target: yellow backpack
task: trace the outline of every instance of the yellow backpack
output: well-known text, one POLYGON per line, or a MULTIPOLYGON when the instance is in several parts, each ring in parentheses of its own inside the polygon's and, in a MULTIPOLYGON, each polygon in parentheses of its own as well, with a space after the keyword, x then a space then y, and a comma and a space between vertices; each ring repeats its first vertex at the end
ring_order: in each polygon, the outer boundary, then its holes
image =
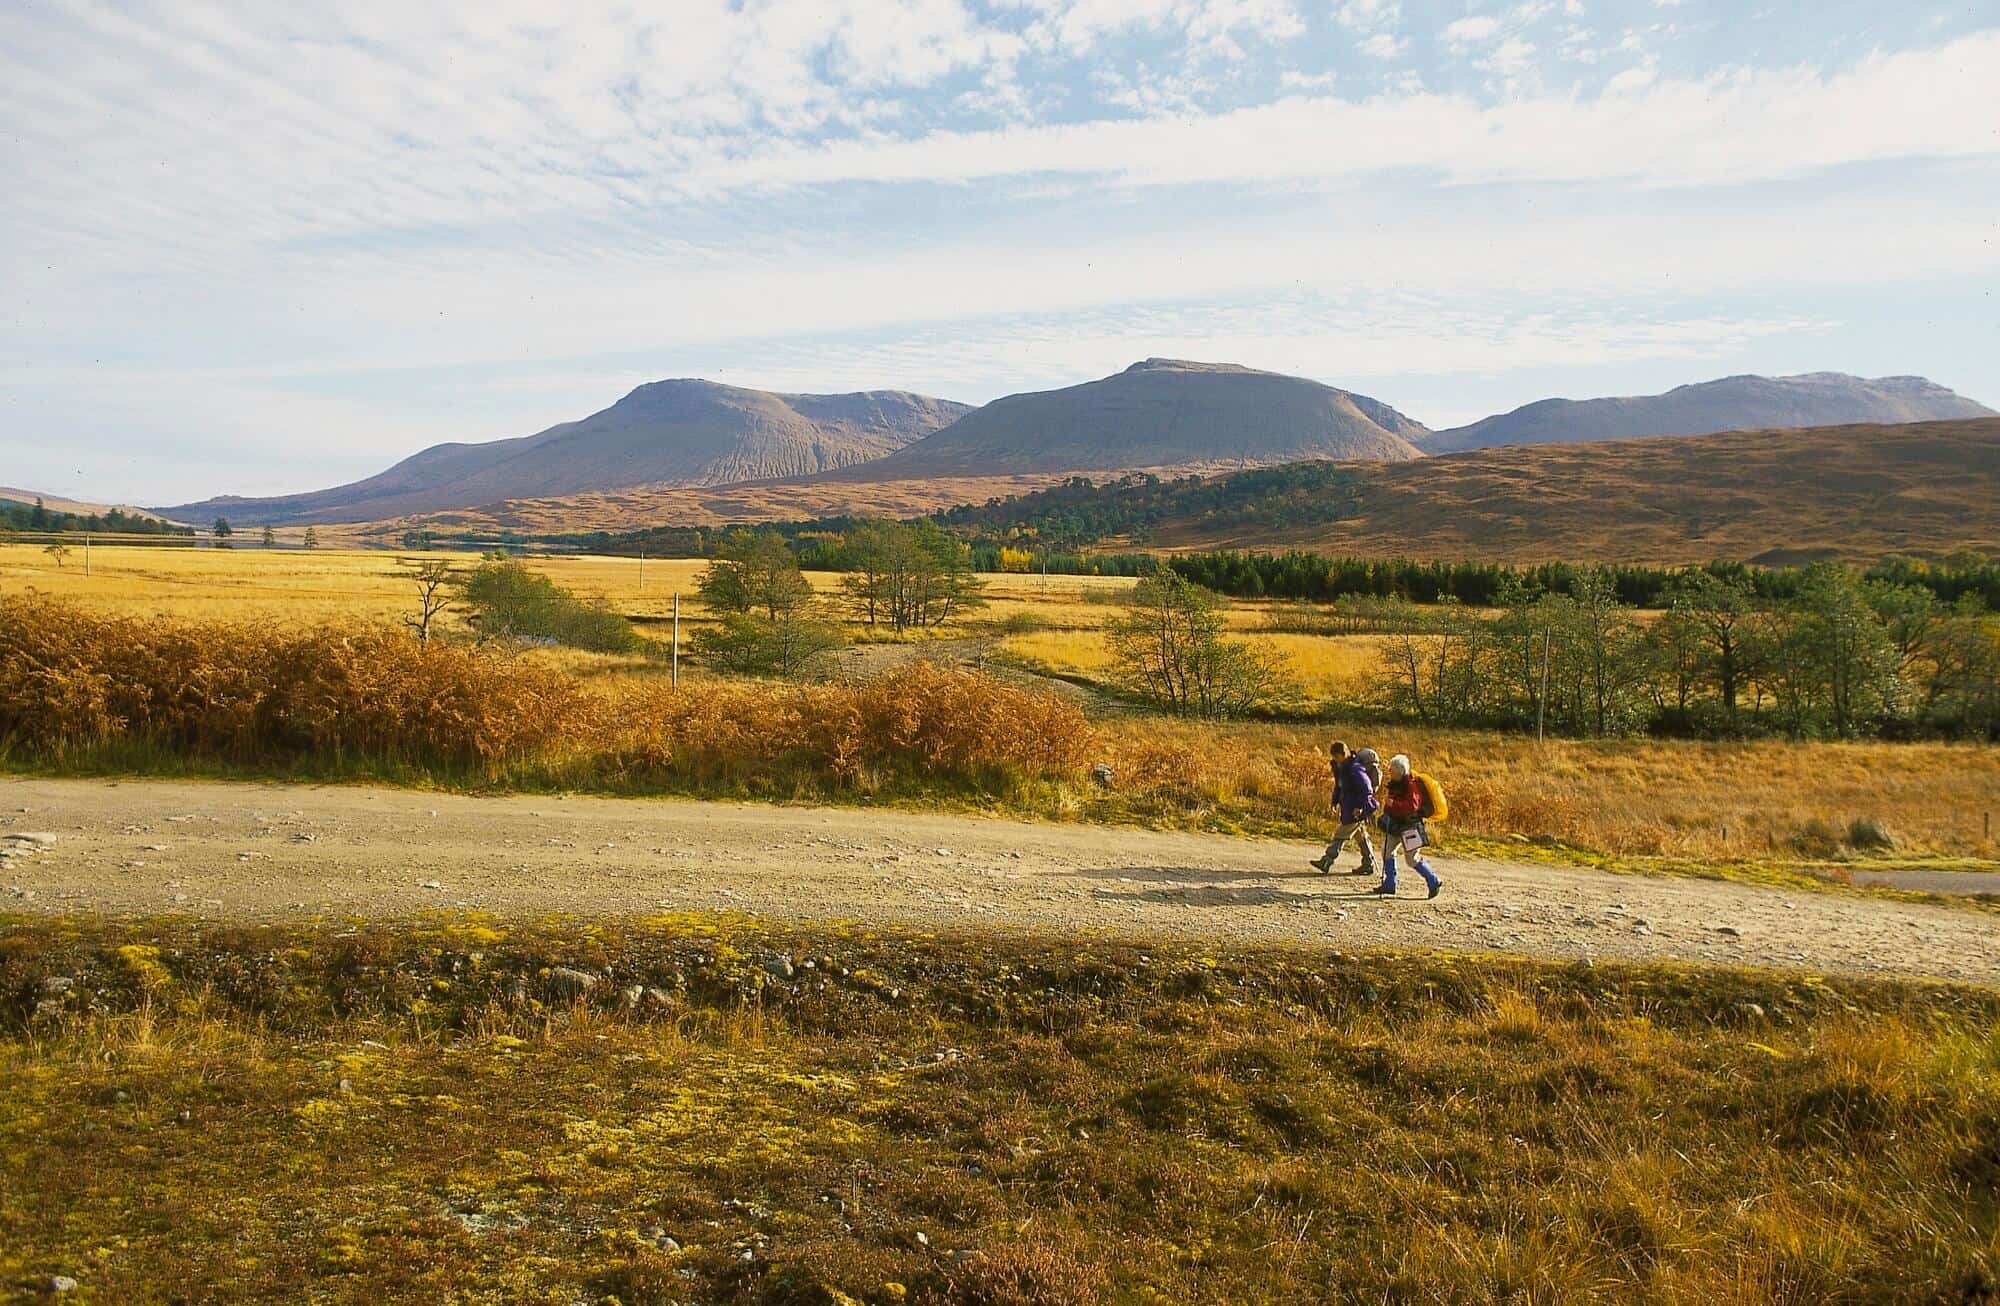
POLYGON ((1444 791, 1436 779, 1424 773, 1413 773, 1413 779, 1420 788, 1424 797, 1422 817, 1428 821, 1445 821, 1448 817, 1449 807, 1444 791))

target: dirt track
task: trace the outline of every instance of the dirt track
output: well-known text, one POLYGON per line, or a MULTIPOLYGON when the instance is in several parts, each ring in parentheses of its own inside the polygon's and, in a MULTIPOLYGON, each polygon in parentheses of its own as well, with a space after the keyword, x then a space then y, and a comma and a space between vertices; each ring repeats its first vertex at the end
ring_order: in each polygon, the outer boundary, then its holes
POLYGON ((1709 960, 1833 971, 1925 975, 2000 984, 2000 917, 1965 909, 1439 856, 1446 893, 1427 903, 1413 875, 1393 902, 1366 895, 1370 880, 1312 873, 1307 845, 1087 826, 1044 825, 898 812, 555 797, 475 797, 350 787, 0 779, 0 911, 52 913, 185 913, 232 919, 295 917, 342 910, 380 916, 447 907, 515 913, 728 909, 783 917, 1186 937, 1327 947, 1414 946, 1576 957, 1709 960))

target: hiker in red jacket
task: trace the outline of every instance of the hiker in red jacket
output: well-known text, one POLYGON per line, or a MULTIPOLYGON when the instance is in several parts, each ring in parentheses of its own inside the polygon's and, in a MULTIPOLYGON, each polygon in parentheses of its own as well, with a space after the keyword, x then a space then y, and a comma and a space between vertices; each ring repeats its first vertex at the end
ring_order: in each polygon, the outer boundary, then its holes
POLYGON ((1428 898, 1436 898, 1443 884, 1420 851, 1429 842, 1424 820, 1431 815, 1431 798, 1425 787, 1413 773, 1407 755, 1397 754, 1390 759, 1382 795, 1383 801, 1379 823, 1385 834, 1384 878, 1372 892, 1391 897, 1396 893, 1396 853, 1399 842, 1426 885, 1428 898))

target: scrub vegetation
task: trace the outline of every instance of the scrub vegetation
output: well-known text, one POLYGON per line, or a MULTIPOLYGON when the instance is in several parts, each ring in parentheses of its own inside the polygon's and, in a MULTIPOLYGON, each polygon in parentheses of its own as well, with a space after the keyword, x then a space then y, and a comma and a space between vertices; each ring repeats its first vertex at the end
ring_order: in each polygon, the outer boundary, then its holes
MULTIPOLYGON (((1324 744, 1332 735, 1411 755, 1449 787, 1454 815, 1439 834, 1467 846, 1539 844, 1564 856, 1616 857, 1635 867, 1728 872, 1732 863, 1819 863, 1866 856, 1991 858, 1996 851, 1987 815, 2000 801, 2000 752, 1980 746, 1777 741, 1527 740, 1515 734, 1348 718, 1321 723, 1213 722, 1090 707, 1074 694, 913 656, 869 674, 804 684, 697 674, 676 689, 656 659, 430 639, 385 626, 302 627, 119 617, 31 595, 0 603, 0 754, 10 766, 48 773, 211 775, 372 780, 442 786, 922 805, 1034 817, 1303 837, 1329 832, 1324 744), (1100 763, 1112 769, 1108 784, 1089 774, 1100 763)), ((1061 641, 1063 631, 1021 637, 1061 641)))
POLYGON ((1991 991, 1742 972, 1417 955, 1317 955, 1024 938, 882 934, 840 925, 784 930, 704 915, 619 923, 445 917, 224 930, 180 921, 0 923, 0 1280, 27 1286, 63 1274, 96 1301, 446 1299, 467 1302, 1048 1303, 1329 1300, 1735 1302, 1989 1299, 2000 1287, 2000 1000, 1991 991))

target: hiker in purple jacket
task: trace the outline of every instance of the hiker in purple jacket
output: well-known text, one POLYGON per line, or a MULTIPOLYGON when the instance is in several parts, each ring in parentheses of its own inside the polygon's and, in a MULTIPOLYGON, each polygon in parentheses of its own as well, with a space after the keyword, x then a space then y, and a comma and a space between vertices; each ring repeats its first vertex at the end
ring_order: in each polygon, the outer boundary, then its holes
POLYGON ((1373 780, 1361 756, 1349 752, 1346 742, 1336 741, 1330 747, 1330 767, 1334 776, 1333 805, 1339 823, 1332 841, 1321 857, 1309 863, 1323 874, 1330 874, 1339 853, 1351 838, 1359 843, 1361 865, 1349 875, 1372 875, 1375 870, 1375 855, 1367 830, 1371 818, 1379 808, 1373 780))

